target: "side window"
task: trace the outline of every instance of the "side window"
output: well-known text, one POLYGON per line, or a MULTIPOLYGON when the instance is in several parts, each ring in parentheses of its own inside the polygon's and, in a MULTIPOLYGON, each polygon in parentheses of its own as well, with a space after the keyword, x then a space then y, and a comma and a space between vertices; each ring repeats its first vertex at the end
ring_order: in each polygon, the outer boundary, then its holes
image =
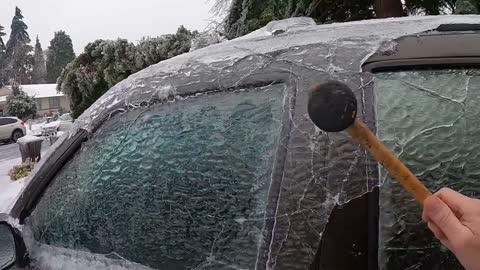
POLYGON ((5 125, 9 125, 17 122, 16 121, 15 119, 7 118, 4 118, 0 119, 0 126, 5 125))
MULTIPOLYGON (((142 108, 115 116, 102 126, 55 178, 27 222, 27 226, 32 232, 37 243, 46 248, 63 248, 97 254, 115 254, 127 260, 156 269, 225 269, 230 266, 237 269, 254 269, 265 221, 264 217, 276 149, 281 129, 284 94, 284 86, 271 87, 244 91, 202 95, 184 100, 142 108)), ((45 256, 40 255, 36 258, 40 260, 45 256)))
MULTIPOLYGON (((396 72, 377 74, 375 90, 377 107, 378 135, 433 192, 444 186, 452 188, 469 196, 478 197, 480 189, 480 119, 480 70, 445 70, 396 72)), ((381 178, 384 182, 380 192, 380 269, 463 269, 451 253, 434 238, 421 219, 421 209, 405 191, 382 170, 381 178)))

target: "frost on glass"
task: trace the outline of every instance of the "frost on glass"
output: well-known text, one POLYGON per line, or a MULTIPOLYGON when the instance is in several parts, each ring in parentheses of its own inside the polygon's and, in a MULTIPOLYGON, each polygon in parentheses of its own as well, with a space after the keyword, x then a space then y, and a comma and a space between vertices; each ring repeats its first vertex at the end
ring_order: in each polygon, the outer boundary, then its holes
MULTIPOLYGON (((419 71, 377 74, 375 89, 377 108, 378 135, 432 192, 442 187, 449 187, 472 197, 479 197, 480 187, 480 70, 443 70, 439 71, 419 71)), ((436 240, 421 219, 421 209, 411 196, 404 191, 401 186, 391 179, 385 171, 381 169, 381 180, 385 182, 381 189, 380 202, 380 261, 381 269, 463 269, 451 253, 436 240)))
POLYGON ((37 241, 51 246, 98 254, 110 254, 157 269, 254 269, 265 220, 265 212, 283 111, 284 87, 273 86, 265 89, 208 94, 144 108, 115 116, 102 126, 57 176, 27 223, 37 241))

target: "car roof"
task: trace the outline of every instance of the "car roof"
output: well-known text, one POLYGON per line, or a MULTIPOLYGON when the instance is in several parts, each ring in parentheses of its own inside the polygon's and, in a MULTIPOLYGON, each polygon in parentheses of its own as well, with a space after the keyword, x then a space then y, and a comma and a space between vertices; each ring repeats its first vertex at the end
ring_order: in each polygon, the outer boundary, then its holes
POLYGON ((116 85, 99 99, 76 120, 72 133, 81 128, 92 132, 113 112, 144 103, 190 93, 207 91, 222 88, 238 87, 263 81, 284 79, 288 70, 281 74, 273 68, 262 68, 259 63, 281 66, 289 66, 295 74, 295 68, 304 68, 326 72, 331 75, 346 71, 341 61, 348 62, 348 71, 361 72, 362 64, 383 45, 400 37, 435 29, 444 24, 480 24, 480 16, 474 15, 465 16, 427 16, 381 19, 322 25, 318 25, 310 18, 294 18, 272 23, 246 36, 178 56, 151 66, 129 77, 116 85), (331 62, 334 58, 336 63, 331 62))

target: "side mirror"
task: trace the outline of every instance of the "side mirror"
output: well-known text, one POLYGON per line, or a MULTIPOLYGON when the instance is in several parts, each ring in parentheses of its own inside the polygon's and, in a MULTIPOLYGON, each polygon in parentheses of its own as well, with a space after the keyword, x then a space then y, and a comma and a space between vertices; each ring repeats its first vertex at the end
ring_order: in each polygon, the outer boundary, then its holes
POLYGON ((16 259, 17 250, 16 249, 15 238, 13 230, 8 224, 4 223, 0 223, 0 270, 9 269, 15 263, 16 259))
POLYGON ((29 265, 30 261, 24 241, 21 232, 9 223, 14 219, 7 214, 0 213, 0 270, 6 270, 12 268, 18 267, 22 269, 28 265, 29 265))

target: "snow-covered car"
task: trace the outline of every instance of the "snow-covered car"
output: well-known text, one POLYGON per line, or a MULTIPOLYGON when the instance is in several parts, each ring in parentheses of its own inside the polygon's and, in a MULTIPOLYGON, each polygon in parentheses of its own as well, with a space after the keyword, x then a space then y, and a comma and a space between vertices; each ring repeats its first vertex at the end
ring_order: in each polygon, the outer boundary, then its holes
POLYGON ((54 120, 50 121, 46 120, 48 122, 41 126, 41 135, 44 136, 49 136, 57 134, 57 132, 63 132, 67 131, 72 128, 73 124, 73 120, 72 116, 68 113, 64 114, 61 115, 61 116, 54 120))
POLYGON ((25 122, 24 122, 16 117, 0 117, 0 141, 11 141, 15 142, 20 138, 26 135, 26 131, 25 122))
POLYGON ((1 218, 0 239, 4 239, 0 264, 3 270, 12 264, 18 269, 324 269, 462 269, 454 257, 432 235, 421 219, 421 208, 367 153, 344 133, 325 133, 316 128, 307 115, 307 103, 311 87, 331 79, 343 81, 354 90, 359 102, 359 116, 432 191, 446 185, 471 196, 479 195, 480 149, 480 68, 480 16, 437 16, 433 17, 415 17, 320 25, 305 17, 272 23, 249 35, 169 59, 135 74, 113 87, 75 121, 74 127, 58 140, 27 180, 27 184, 11 210, 1 218))

